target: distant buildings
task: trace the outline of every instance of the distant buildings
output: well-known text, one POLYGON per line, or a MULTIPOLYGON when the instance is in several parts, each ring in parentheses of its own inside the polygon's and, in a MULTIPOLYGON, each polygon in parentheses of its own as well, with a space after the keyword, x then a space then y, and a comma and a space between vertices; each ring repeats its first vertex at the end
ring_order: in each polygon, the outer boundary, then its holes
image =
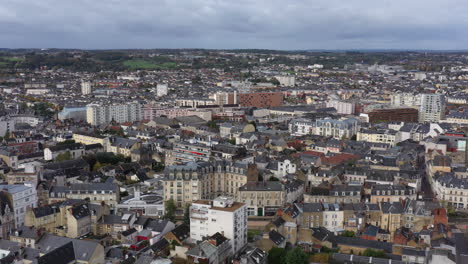
POLYGON ((82 81, 81 84, 81 91, 83 95, 87 95, 92 93, 92 86, 91 82, 87 81, 82 81))
POLYGON ((295 76, 284 75, 282 76, 275 76, 275 77, 279 82, 281 86, 294 87, 296 84, 295 76))
POLYGON ((444 95, 438 94, 421 94, 421 100, 419 114, 419 122, 438 122, 445 117, 445 99, 444 95))
POLYGON ((113 121, 118 123, 131 122, 138 121, 142 119, 141 105, 137 103, 129 103, 125 104, 118 104, 104 105, 92 104, 88 105, 86 109, 87 113, 87 122, 90 124, 95 126, 108 124, 113 121))
POLYGON ((356 107, 355 103, 342 101, 338 100, 331 100, 326 103, 326 107, 332 107, 336 109, 338 114, 340 114, 351 115, 355 113, 355 109, 356 107))
POLYGON ((166 84, 157 84, 156 91, 156 95, 157 97, 161 97, 167 95, 168 93, 168 85, 166 84))
POLYGON ((419 106, 421 102, 421 95, 419 94, 415 95, 411 93, 393 93, 391 97, 391 105, 396 106, 407 106, 412 107, 419 106))

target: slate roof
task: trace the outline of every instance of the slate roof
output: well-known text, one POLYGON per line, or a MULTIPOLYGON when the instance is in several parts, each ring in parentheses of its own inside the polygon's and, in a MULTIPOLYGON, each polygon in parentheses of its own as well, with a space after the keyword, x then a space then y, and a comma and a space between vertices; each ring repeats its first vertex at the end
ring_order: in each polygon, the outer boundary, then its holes
POLYGON ((42 254, 46 254, 56 249, 61 247, 72 241, 74 250, 75 258, 77 260, 88 262, 90 258, 93 254, 96 249, 96 247, 100 246, 99 243, 91 241, 75 239, 64 237, 57 236, 46 233, 36 244, 38 248, 42 254))
POLYGON ((269 239, 275 243, 276 245, 280 245, 285 241, 285 237, 281 235, 281 234, 274 230, 271 230, 269 233, 269 239))
POLYGON ((190 235, 190 226, 185 224, 182 224, 174 228, 171 232, 176 236, 179 241, 183 241, 189 237, 190 235))
POLYGON ((38 259, 38 264, 67 264, 71 263, 75 261, 75 251, 74 247, 73 242, 69 242, 47 253, 38 259))

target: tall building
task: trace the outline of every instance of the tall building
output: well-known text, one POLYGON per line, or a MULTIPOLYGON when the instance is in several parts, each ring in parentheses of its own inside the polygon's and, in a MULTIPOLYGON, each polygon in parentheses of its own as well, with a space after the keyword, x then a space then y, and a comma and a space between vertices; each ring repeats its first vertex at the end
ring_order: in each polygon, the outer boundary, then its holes
POLYGON ((158 84, 156 88, 156 93, 157 97, 161 97, 167 95, 168 93, 168 85, 166 84, 158 84))
POLYGON ((92 92, 92 86, 91 82, 87 81, 82 81, 81 86, 81 91, 83 95, 91 94, 92 92))
POLYGON ((444 95, 438 94, 422 94, 421 97, 419 115, 419 122, 438 122, 445 117, 445 99, 444 95))
POLYGON ((190 234, 191 238, 201 242, 205 238, 219 232, 231 241, 233 252, 237 252, 247 244, 247 209, 245 203, 234 202, 233 198, 221 196, 213 200, 199 200, 194 202, 190 208, 190 234))
POLYGON ((13 212, 15 223, 15 227, 17 228, 24 225, 26 212, 27 208, 32 208, 37 207, 37 194, 35 186, 32 184, 16 184, 12 185, 1 185, 0 189, 2 200, 4 196, 11 202, 12 208, 10 208, 13 212))
POLYGON ((97 126, 98 125, 107 124, 113 121, 119 123, 139 121, 142 117, 141 105, 137 103, 131 102, 133 103, 121 104, 103 105, 93 104, 87 105, 86 112, 87 110, 87 121, 89 124, 97 126))

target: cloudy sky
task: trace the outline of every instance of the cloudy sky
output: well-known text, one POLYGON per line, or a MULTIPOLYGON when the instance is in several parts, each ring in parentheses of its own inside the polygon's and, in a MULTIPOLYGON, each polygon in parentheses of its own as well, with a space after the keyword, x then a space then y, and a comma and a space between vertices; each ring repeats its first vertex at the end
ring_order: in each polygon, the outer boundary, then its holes
POLYGON ((121 48, 254 48, 277 49, 468 49, 468 0, 287 0, 71 0, 0 0, 0 48, 73 48, 96 49, 121 48))

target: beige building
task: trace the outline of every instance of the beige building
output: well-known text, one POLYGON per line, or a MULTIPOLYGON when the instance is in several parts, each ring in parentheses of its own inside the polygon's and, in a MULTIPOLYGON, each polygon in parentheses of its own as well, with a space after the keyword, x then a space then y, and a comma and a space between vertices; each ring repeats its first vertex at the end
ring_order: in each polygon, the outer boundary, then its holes
POLYGON ((70 186, 53 186, 49 192, 49 203, 52 203, 64 201, 68 199, 76 199, 80 200, 89 199, 90 203, 100 205, 104 203, 112 208, 116 207, 116 206, 120 200, 119 188, 117 184, 108 182, 103 183, 87 183, 73 184, 70 186))
POLYGON ((240 187, 236 200, 243 203, 247 205, 247 212, 248 216, 275 216, 278 209, 285 203, 287 194, 284 186, 281 182, 277 181, 269 181, 265 182, 249 182, 240 187))
POLYGON ((238 189, 249 181, 256 181, 258 177, 257 165, 226 162, 198 162, 196 163, 188 163, 184 165, 177 165, 171 166, 165 171, 164 188, 164 196, 165 200, 173 199, 176 203, 177 207, 182 208, 196 200, 203 199, 211 199, 223 195, 234 197, 238 195, 238 189))
POLYGON ((46 206, 28 209, 26 213, 25 226, 39 229, 43 229, 50 233, 61 236, 65 236, 71 238, 78 238, 90 233, 96 234, 96 229, 99 219, 104 214, 109 214, 108 206, 103 206, 90 204, 83 200, 79 201, 68 200, 63 202, 47 205, 46 206))
POLYGON ((73 137, 72 135, 73 140, 77 143, 80 143, 85 145, 100 144, 103 146, 104 146, 107 144, 108 138, 103 136, 87 134, 73 133, 73 137))
POLYGON ((365 129, 361 129, 357 134, 357 141, 362 141, 376 143, 384 143, 393 146, 397 143, 396 140, 397 131, 391 130, 377 130, 365 129))

